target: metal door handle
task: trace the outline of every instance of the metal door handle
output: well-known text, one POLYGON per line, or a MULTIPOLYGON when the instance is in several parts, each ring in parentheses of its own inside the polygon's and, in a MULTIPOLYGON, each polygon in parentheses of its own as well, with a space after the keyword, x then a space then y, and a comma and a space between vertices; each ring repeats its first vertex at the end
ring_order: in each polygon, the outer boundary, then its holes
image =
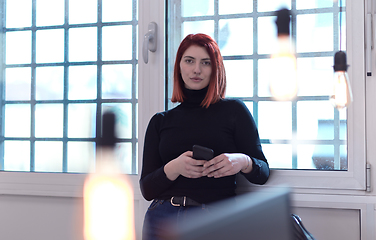
POLYGON ((148 51, 155 52, 157 48, 157 24, 154 22, 150 22, 148 26, 148 32, 146 33, 144 37, 143 48, 143 59, 146 64, 148 63, 148 51))

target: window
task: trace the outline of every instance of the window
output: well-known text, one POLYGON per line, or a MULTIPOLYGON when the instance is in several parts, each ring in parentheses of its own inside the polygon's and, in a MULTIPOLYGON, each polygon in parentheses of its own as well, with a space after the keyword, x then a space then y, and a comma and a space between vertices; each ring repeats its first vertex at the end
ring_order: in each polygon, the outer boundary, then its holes
POLYGON ((137 163, 137 110, 138 106, 137 85, 137 29, 138 25, 136 0, 86 0, 80 1, 58 0, 54 1, 44 0, 2 0, 1 5, 2 20, 1 51, 0 86, 1 116, 0 143, 0 171, 58 172, 63 173, 76 173, 89 172, 94 164, 95 154, 95 143, 100 133, 101 116, 104 111, 111 110, 117 114, 117 132, 119 140, 116 149, 125 173, 136 174, 138 170, 137 163))
MULTIPOLYGON (((202 1, 170 0, 168 4, 168 31, 175 33, 168 36, 168 69, 169 75, 167 101, 168 109, 173 107, 169 100, 172 93, 172 73, 175 53, 180 42, 187 34, 201 32, 211 35, 219 44, 224 60, 228 80, 227 97, 242 99, 251 111, 258 126, 264 152, 272 169, 280 176, 279 181, 284 177, 294 180, 293 186, 311 185, 309 176, 316 177, 323 176, 330 184, 318 184, 317 188, 326 188, 339 178, 346 175, 350 178, 361 175, 349 188, 364 188, 365 152, 353 156, 357 143, 346 140, 355 135, 361 136, 360 145, 364 147, 364 131, 354 132, 354 124, 364 125, 364 105, 361 105, 364 98, 364 91, 361 87, 364 83, 363 73, 354 68, 349 70, 351 80, 356 82, 353 86, 354 98, 359 97, 348 110, 337 111, 329 102, 329 97, 333 75, 333 56, 340 48, 341 37, 341 50, 346 51, 346 45, 352 46, 347 52, 348 58, 363 59, 361 55, 354 54, 354 38, 347 39, 348 31, 355 31, 355 16, 350 22, 345 20, 347 13, 357 13, 363 23, 362 10, 351 10, 344 0, 339 7, 339 1, 310 1, 296 0, 274 1, 212 0, 202 1), (276 102, 271 96, 268 90, 269 59, 276 45, 275 11, 285 7, 292 10, 291 25, 291 37, 296 46, 299 88, 298 96, 294 101, 276 102), (304 184, 296 182, 303 176, 307 177, 304 184), (278 169, 306 171, 279 171, 278 169), (360 115, 353 115, 357 110, 360 115), (355 106, 361 107, 355 111, 355 106)), ((362 39, 359 39, 359 46, 363 45, 362 39)), ((360 53, 364 50, 359 48, 360 53)))

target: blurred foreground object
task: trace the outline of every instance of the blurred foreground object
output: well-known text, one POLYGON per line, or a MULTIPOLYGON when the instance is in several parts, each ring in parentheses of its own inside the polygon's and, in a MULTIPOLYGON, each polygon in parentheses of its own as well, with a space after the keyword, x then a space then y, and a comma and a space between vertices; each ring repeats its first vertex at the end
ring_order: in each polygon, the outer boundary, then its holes
POLYGON ((292 42, 290 38, 290 18, 291 12, 287 9, 282 9, 277 12, 277 18, 276 22, 278 33, 278 51, 271 56, 271 68, 270 70, 272 75, 270 79, 269 86, 270 93, 271 93, 273 98, 280 101, 288 101, 294 99, 297 95, 298 90, 297 73, 296 58, 294 48, 292 42))
POLYGON ((185 220, 177 223, 175 219, 171 219, 171 223, 167 225, 169 230, 164 240, 206 240, 210 239, 221 240, 246 240, 250 239, 261 240, 272 240, 276 239, 281 240, 290 240, 294 239, 291 215, 290 188, 280 186, 275 188, 262 188, 262 190, 245 193, 237 196, 211 205, 212 211, 210 210, 207 214, 203 214, 202 211, 188 213, 185 220))
POLYGON ((115 131, 115 114, 108 112, 103 115, 102 136, 98 144, 96 154, 96 172, 89 175, 85 181, 84 188, 84 234, 85 240, 134 240, 135 238, 133 189, 130 183, 127 179, 125 175, 121 174, 114 152, 114 147, 116 142, 115 131))

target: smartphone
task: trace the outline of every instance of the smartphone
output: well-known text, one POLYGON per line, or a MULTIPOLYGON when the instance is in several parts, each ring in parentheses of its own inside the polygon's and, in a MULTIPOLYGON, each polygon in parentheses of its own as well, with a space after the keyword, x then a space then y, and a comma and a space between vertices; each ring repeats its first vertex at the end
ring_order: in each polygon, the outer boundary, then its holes
POLYGON ((212 149, 198 145, 194 145, 193 148, 193 158, 197 160, 211 160, 214 156, 214 151, 212 149))

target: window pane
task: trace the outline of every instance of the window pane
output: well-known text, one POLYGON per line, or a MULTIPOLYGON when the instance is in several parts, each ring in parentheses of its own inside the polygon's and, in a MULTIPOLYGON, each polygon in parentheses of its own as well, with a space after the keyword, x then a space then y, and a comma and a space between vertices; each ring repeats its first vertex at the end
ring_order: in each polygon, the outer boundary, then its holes
POLYGON ((69 67, 69 100, 88 99, 95 99, 97 96, 97 66, 87 65, 85 66, 73 66, 69 67))
POLYGON ((297 36, 296 46, 297 52, 312 52, 329 51, 333 51, 333 13, 324 13, 320 14, 313 14, 297 15, 297 29, 296 38, 297 36))
POLYGON ((253 102, 248 101, 244 101, 244 103, 247 107, 252 115, 253 115, 253 102))
POLYGON ((214 15, 214 0, 183 0, 181 1, 182 7, 182 16, 184 17, 197 16, 214 15))
POLYGON ((258 53, 261 54, 271 54, 275 52, 277 48, 278 44, 277 43, 277 30, 275 22, 276 18, 274 17, 259 17, 258 20, 258 29, 262 31, 258 31, 257 46, 258 44, 258 53))
POLYGON ((258 1, 257 2, 258 12, 262 12, 275 11, 280 9, 283 8, 291 9, 291 0, 272 0, 264 1, 260 0, 258 1))
POLYGON ((69 61, 73 62, 92 61, 97 61, 97 29, 93 27, 89 27, 87 28, 73 28, 69 30, 69 61))
POLYGON ((46 142, 36 141, 35 144, 35 171, 48 172, 62 172, 62 168, 63 164, 62 159, 63 154, 62 150, 63 150, 62 142, 46 142))
POLYGON ((292 108, 290 102, 269 102, 265 101, 259 103, 259 115, 258 128, 261 138, 266 139, 292 139, 292 108))
POLYGON ((262 147, 264 154, 268 161, 270 168, 279 169, 291 169, 292 167, 292 148, 290 144, 263 144, 262 147))
POLYGON ((340 134, 339 136, 340 140, 347 140, 347 112, 345 109, 339 112, 340 116, 340 129, 339 134, 340 134))
POLYGON ((89 23, 93 23, 97 21, 97 0, 69 0, 69 22, 70 24, 89 23))
POLYGON ((68 104, 68 138, 91 138, 95 137, 96 117, 96 104, 68 104))
POLYGON ((248 0, 219 0, 219 14, 223 15, 226 14, 234 14, 245 13, 249 13, 253 12, 253 2, 248 0))
POLYGON ((54 29, 52 30, 38 30, 36 34, 37 43, 36 50, 36 60, 38 63, 42 63, 63 62, 64 60, 64 29, 54 29))
POLYGON ((5 137, 30 137, 30 105, 28 104, 6 104, 5 107, 5 137))
POLYGON ((117 26, 103 27, 103 31, 102 35, 103 43, 102 41, 103 47, 102 46, 103 51, 102 54, 103 60, 128 60, 132 59, 132 26, 128 25, 129 26, 117 26))
POLYGON ((331 94, 332 90, 333 68, 333 57, 311 57, 307 58, 297 58, 297 74, 299 81, 299 89, 298 96, 327 96, 331 94))
POLYGON ((132 65, 128 64, 123 65, 104 65, 102 68, 102 98, 107 99, 131 99, 132 95, 132 65))
POLYGON ((226 71, 226 78, 230 80, 232 81, 227 81, 226 92, 226 97, 249 97, 253 96, 253 60, 225 60, 224 63, 226 71), (243 86, 240 89, 239 86, 243 86))
POLYGON ((113 103, 115 104, 103 104, 103 112, 110 111, 114 112, 116 115, 116 125, 115 123, 116 133, 118 138, 131 138, 132 136, 132 105, 129 103, 123 103, 117 104, 113 103))
POLYGON ((270 59, 259 59, 258 62, 258 96, 267 97, 271 97, 271 94, 269 88, 270 75, 269 71, 272 69, 270 69, 271 61, 270 59))
POLYGON ((331 145, 315 145, 314 150, 313 156, 312 157, 314 165, 316 169, 327 170, 333 170, 335 166, 334 155, 334 147, 331 145))
POLYGON ((312 158, 314 149, 315 149, 316 145, 308 144, 299 144, 297 148, 297 169, 316 169, 316 167, 312 158))
POLYGON ((253 20, 250 18, 241 18, 243 19, 220 20, 219 23, 220 30, 219 31, 219 42, 218 42, 221 52, 223 56, 230 55, 251 55, 253 52, 253 20))
POLYGON ((46 26, 59 25, 63 25, 64 23, 64 17, 65 1, 63 0, 37 0, 36 3, 36 22, 37 26, 46 26))
POLYGON ((29 68, 7 68, 6 71, 5 83, 6 93, 6 100, 30 100, 31 84, 31 69, 29 68))
POLYGON ((132 19, 132 9, 133 11, 132 5, 132 1, 126 0, 106 0, 102 2, 102 18, 103 22, 110 22, 127 21, 131 21, 132 19))
POLYGON ((56 100, 63 99, 64 79, 64 67, 37 67, 36 70, 36 100, 56 100))
POLYGON ((94 166, 95 162, 94 163, 95 157, 95 143, 91 142, 68 142, 68 172, 73 172, 80 173, 91 172, 94 166))
POLYGON ((6 35, 6 63, 9 64, 18 64, 31 63, 31 31, 19 31, 15 32, 7 32, 6 35))
POLYGON ((63 104, 37 104, 35 112, 35 136, 40 137, 47 138, 45 137, 57 138, 63 136, 63 104))
POLYGON ((28 141, 4 141, 4 170, 7 171, 30 171, 30 142, 28 141))
POLYGON ((334 115, 334 111, 333 107, 329 101, 306 101, 302 102, 297 102, 297 114, 298 112, 297 121, 297 135, 298 139, 304 139, 317 140, 315 139, 324 140, 333 140, 334 136, 334 127, 333 123, 334 115))
POLYGON ((123 173, 131 174, 132 172, 132 160, 131 162, 132 156, 132 144, 130 143, 117 143, 115 149, 115 153, 117 158, 120 163, 120 167, 121 167, 123 173))
MULTIPOLYGON (((333 7, 333 2, 337 2, 338 1, 328 0, 313 1, 301 0, 296 0, 296 5, 297 9, 307 9, 322 8, 333 7)), ((347 1, 342 1, 345 2, 347 1)))
POLYGON ((214 21, 209 20, 207 21, 203 21, 185 22, 183 24, 183 36, 194 33, 204 33, 214 38, 214 21))
POLYGON ((31 19, 32 13, 32 1, 28 0, 13 0, 9 1, 10 0, 6 1, 6 27, 9 28, 13 28, 30 27, 32 18, 31 19))
POLYGON ((341 145, 340 148, 340 164, 339 168, 335 168, 336 170, 340 169, 341 170, 347 170, 348 168, 348 160, 347 155, 348 157, 347 149, 347 145, 341 145))

